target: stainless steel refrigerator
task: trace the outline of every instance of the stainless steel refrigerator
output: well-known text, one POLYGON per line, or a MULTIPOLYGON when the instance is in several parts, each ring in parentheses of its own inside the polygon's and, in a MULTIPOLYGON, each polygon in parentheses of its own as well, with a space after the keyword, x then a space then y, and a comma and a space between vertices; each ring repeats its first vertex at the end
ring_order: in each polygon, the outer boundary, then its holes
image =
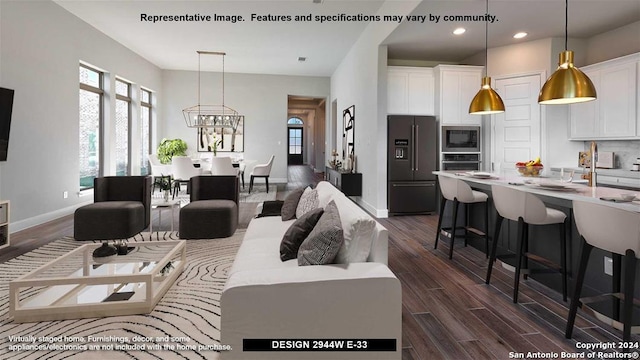
POLYGON ((436 170, 437 162, 437 126, 435 117, 429 116, 418 116, 390 115, 388 119, 388 166, 387 170, 388 186, 388 210, 390 215, 415 214, 436 212, 436 177, 432 172, 436 170))

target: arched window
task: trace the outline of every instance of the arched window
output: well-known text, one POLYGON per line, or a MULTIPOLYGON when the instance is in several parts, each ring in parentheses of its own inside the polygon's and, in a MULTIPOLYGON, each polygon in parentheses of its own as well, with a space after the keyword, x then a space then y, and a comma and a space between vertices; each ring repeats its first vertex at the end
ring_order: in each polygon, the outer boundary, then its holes
POLYGON ((293 117, 288 120, 288 125, 303 125, 303 121, 299 118, 295 117, 293 117))

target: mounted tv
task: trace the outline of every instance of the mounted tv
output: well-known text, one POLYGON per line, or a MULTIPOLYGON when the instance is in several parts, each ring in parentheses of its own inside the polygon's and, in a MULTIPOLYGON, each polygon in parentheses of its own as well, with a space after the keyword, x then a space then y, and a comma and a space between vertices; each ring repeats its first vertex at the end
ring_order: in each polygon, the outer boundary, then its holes
POLYGON ((14 94, 14 90, 4 88, 0 88, 0 161, 6 161, 7 157, 9 138, 11 120, 12 116, 12 110, 14 94))

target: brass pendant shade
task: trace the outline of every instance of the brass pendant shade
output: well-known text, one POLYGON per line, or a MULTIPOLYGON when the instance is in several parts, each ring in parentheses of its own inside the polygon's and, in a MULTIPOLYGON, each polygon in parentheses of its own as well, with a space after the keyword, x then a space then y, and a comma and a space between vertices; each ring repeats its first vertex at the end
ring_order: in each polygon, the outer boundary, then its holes
POLYGON ((544 105, 577 103, 591 101, 596 99, 596 91, 594 85, 587 75, 574 66, 573 62, 574 52, 566 49, 559 55, 559 65, 557 69, 546 82, 541 89, 538 100, 539 103, 544 105))
POLYGON ((476 94, 471 103, 469 109, 469 114, 484 115, 500 113, 505 111, 505 107, 501 98, 496 91, 491 88, 491 77, 485 76, 482 80, 482 85, 480 91, 476 94))

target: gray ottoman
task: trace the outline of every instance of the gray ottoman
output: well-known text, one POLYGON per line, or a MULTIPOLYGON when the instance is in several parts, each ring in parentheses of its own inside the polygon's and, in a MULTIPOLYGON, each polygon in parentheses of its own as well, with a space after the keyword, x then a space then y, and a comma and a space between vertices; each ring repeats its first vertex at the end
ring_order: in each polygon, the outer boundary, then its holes
POLYGON ((180 210, 179 221, 179 237, 182 239, 207 239, 228 237, 234 234, 238 225, 238 208, 236 202, 229 200, 199 200, 190 203, 180 210))
POLYGON ((102 240, 125 239, 133 236, 146 228, 145 221, 145 208, 142 202, 134 201, 103 201, 81 207, 76 210, 74 216, 74 238, 77 240, 102 240))

